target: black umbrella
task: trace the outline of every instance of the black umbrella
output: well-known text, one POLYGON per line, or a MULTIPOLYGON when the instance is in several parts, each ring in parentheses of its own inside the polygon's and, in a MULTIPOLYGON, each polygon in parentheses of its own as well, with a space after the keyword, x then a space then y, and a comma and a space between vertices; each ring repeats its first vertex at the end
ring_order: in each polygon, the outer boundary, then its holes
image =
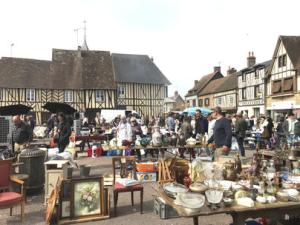
POLYGON ((22 104, 15 104, 17 105, 12 105, 0 107, 0 115, 5 116, 10 116, 26 114, 31 110, 32 110, 32 107, 27 106, 22 104))
POLYGON ((55 102, 48 102, 43 106, 42 107, 52 113, 57 113, 61 112, 67 114, 74 114, 77 110, 75 109, 71 106, 65 103, 55 102))

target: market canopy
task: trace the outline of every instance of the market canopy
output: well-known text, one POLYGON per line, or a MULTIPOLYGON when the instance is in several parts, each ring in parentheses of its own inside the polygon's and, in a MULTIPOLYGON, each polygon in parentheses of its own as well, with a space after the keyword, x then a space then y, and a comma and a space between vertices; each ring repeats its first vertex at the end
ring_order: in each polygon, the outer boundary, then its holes
POLYGON ((77 110, 75 109, 71 106, 69 104, 57 102, 48 102, 43 106, 42 107, 52 113, 57 113, 61 112, 67 114, 74 114, 77 110))
POLYGON ((20 115, 27 114, 31 109, 32 111, 32 107, 27 106, 22 104, 15 104, 17 105, 12 105, 0 107, 0 115, 5 116, 9 116, 20 115))
POLYGON ((200 110, 202 114, 206 115, 212 112, 213 111, 207 108, 195 107, 188 107, 190 108, 186 108, 183 112, 183 113, 187 113, 190 117, 191 116, 195 115, 197 110, 200 110))

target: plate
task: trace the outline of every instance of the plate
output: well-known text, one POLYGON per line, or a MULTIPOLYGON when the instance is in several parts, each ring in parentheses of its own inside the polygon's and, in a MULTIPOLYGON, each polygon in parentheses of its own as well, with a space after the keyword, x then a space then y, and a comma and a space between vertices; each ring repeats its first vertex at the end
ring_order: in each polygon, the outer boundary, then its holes
POLYGON ((204 204, 205 203, 205 199, 204 195, 200 194, 192 193, 179 193, 176 198, 176 202, 185 207, 193 209, 197 209, 201 208, 204 204))

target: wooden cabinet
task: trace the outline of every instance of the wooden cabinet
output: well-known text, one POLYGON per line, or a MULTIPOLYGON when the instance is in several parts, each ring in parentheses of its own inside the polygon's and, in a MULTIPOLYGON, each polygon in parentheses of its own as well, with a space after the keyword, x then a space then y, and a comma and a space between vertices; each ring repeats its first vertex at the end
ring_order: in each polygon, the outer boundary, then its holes
POLYGON ((45 204, 46 204, 49 197, 58 180, 59 179, 63 180, 63 173, 64 167, 67 167, 69 163, 69 161, 67 160, 51 160, 49 161, 44 163, 45 167, 45 200, 44 198, 45 204))

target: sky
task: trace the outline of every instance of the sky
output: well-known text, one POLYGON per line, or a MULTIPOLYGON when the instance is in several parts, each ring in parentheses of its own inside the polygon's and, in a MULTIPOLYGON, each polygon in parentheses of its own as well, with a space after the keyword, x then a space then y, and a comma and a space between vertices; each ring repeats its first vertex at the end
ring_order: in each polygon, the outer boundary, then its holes
POLYGON ((83 30, 79 28, 77 41, 77 33, 73 30, 84 26, 82 21, 86 20, 87 28, 87 42, 90 50, 104 50, 116 53, 145 54, 153 57, 155 63, 172 84, 169 88, 169 94, 171 97, 176 89, 183 97, 193 85, 194 81, 202 76, 212 72, 214 66, 221 66, 224 76, 229 67, 233 67, 239 70, 246 67, 246 58, 249 51, 253 51, 258 63, 271 59, 279 35, 300 35, 299 16, 300 1, 294 0, 155 0, 0 0, 0 57, 7 56, 51 60, 52 48, 75 49, 83 43, 83 30))

